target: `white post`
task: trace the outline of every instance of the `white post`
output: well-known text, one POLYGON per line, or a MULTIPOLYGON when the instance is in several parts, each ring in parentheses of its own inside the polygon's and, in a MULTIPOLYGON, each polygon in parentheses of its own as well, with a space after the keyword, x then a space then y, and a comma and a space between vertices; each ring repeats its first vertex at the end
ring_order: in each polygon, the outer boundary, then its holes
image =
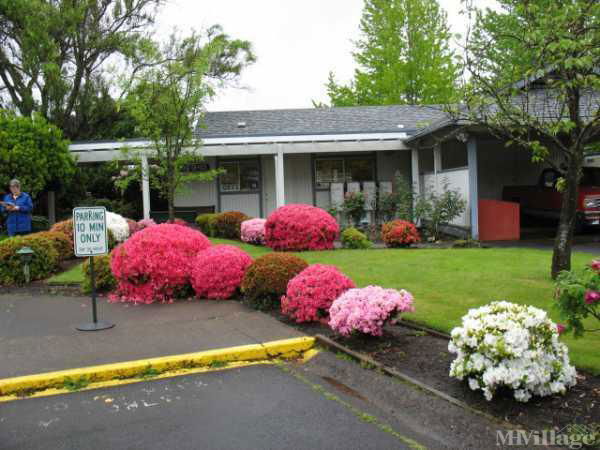
POLYGON ((285 203, 285 190, 284 167, 284 157, 283 150, 279 147, 277 155, 274 155, 275 159, 276 197, 276 207, 282 207, 285 203))
POLYGON ((438 174, 442 169, 441 144, 436 144, 433 149, 434 169, 434 180, 435 184, 434 189, 438 193, 440 184, 438 178, 438 174))
POLYGON ((418 149, 411 149, 411 167, 413 190, 416 198, 420 195, 420 184, 419 153, 418 149))
POLYGON ((144 219, 150 219, 150 194, 149 171, 149 167, 148 160, 146 155, 142 155, 141 159, 142 169, 142 186, 143 208, 143 215, 144 219))
POLYGON ((471 231, 472 239, 477 240, 479 239, 478 219, 478 174, 477 151, 477 142, 475 137, 469 136, 467 143, 468 163, 469 196, 469 200, 471 216, 470 218, 471 224, 471 231))
POLYGON ((50 225, 54 225, 56 222, 56 201, 55 192, 50 190, 47 194, 48 221, 50 225))

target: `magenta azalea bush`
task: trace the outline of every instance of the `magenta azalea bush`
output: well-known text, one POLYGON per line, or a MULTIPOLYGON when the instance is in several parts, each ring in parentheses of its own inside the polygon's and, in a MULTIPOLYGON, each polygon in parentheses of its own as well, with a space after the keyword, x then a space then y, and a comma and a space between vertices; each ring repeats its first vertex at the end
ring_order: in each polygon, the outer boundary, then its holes
POLYGON ((205 250, 199 253, 194 260, 191 275, 191 280, 192 286, 197 296, 201 298, 214 299, 227 299, 232 297, 239 288, 247 269, 253 261, 249 254, 234 246, 230 245, 216 245, 205 250))
POLYGON ((325 210, 307 204, 289 204, 276 209, 268 218, 265 225, 265 244, 274 250, 281 251, 325 250, 334 248, 334 241, 339 237, 339 226, 336 220, 325 210))
POLYGON ((335 266, 315 264, 306 268, 288 282, 286 295, 281 298, 281 312, 298 322, 307 322, 323 320, 327 320, 332 302, 347 290, 355 287, 353 281, 342 273, 335 266))
POLYGON ((348 336, 355 332, 377 336, 382 336, 384 325, 388 322, 394 323, 400 313, 414 311, 413 302, 413 297, 408 291, 402 290, 387 289, 377 286, 366 286, 368 287, 348 290, 333 302, 329 311, 330 317, 329 325, 335 331, 344 336, 348 336))
POLYGON ((247 220, 241 223, 241 240, 248 243, 258 245, 264 244, 264 240, 265 228, 266 219, 258 218, 247 220))
POLYGON ((137 232, 126 241, 113 250, 111 260, 111 270, 117 282, 116 292, 110 296, 110 301, 116 301, 140 303, 152 303, 156 301, 171 301, 176 297, 185 293, 190 283, 190 276, 192 264, 196 255, 210 246, 210 242, 202 233, 191 228, 172 224, 163 224, 149 227, 137 232))

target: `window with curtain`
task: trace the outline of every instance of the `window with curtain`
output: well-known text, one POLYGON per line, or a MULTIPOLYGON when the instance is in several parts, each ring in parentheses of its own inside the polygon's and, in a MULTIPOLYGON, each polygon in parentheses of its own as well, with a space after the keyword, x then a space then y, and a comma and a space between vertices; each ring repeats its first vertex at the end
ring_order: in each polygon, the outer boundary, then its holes
POLYGON ((259 161, 255 160, 249 160, 247 161, 229 161, 220 163, 220 168, 225 170, 225 173, 220 176, 220 186, 222 192, 247 192, 258 191, 260 188, 260 172, 259 161))

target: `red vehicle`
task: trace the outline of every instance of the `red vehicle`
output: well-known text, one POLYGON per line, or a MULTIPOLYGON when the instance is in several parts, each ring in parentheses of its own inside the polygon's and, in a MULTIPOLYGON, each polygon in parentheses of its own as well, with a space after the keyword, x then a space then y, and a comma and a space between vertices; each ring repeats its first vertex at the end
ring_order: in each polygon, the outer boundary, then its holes
MULTIPOLYGON (((503 200, 520 204, 521 214, 526 217, 549 219, 558 221, 562 202, 562 194, 556 190, 556 183, 561 174, 553 169, 545 169, 541 174, 538 184, 534 186, 506 186, 503 190, 503 200)), ((580 231, 587 227, 600 225, 600 155, 586 157, 583 170, 583 174, 580 184, 577 208, 577 230, 580 231)))

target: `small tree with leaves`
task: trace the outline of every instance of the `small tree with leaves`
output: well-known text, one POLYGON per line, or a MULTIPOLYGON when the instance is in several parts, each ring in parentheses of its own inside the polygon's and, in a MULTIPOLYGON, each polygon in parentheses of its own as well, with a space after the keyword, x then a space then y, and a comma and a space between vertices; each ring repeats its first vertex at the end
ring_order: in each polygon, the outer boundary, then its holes
POLYGON ((481 10, 473 0, 465 0, 466 10, 475 24, 467 39, 465 65, 467 72, 464 93, 464 107, 453 111, 457 118, 478 125, 483 125, 495 135, 531 152, 534 161, 549 164, 563 175, 558 185, 563 198, 553 255, 551 273, 553 279, 561 271, 570 269, 572 239, 576 221, 579 182, 581 178, 584 156, 600 138, 600 2, 593 0, 498 0, 499 10, 481 10))
POLYGON ((201 124, 204 104, 214 96, 217 89, 236 79, 244 68, 255 60, 249 41, 231 39, 219 26, 212 26, 204 34, 194 33, 183 39, 174 34, 161 48, 150 51, 147 67, 138 71, 126 101, 127 108, 136 119, 139 134, 151 140, 151 148, 138 151, 127 150, 127 157, 137 162, 138 169, 120 180, 120 186, 125 186, 134 179, 139 179, 139 163, 143 153, 151 162, 150 183, 168 202, 169 221, 174 219, 174 194, 188 183, 195 181, 209 181, 215 178, 219 172, 212 170, 198 172, 185 169, 203 160, 199 152, 202 143, 194 134, 195 128, 201 124))

